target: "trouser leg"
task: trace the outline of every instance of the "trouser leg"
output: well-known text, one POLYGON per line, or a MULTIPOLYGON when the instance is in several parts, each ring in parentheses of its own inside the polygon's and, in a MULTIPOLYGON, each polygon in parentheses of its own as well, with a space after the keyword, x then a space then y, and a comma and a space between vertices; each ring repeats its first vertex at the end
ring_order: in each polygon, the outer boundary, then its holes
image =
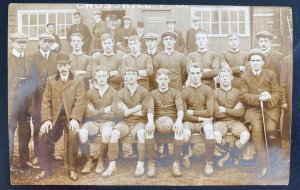
POLYGON ((19 117, 18 123, 19 127, 19 139, 18 137, 19 143, 19 158, 21 167, 25 166, 27 161, 29 161, 29 144, 31 136, 31 129, 29 119, 29 115, 27 112, 23 112, 19 117))

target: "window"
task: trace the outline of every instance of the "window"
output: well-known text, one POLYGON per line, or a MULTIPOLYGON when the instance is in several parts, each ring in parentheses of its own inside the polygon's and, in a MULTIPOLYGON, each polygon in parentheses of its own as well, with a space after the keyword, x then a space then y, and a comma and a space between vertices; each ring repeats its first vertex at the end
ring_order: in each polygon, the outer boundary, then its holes
POLYGON ((224 7, 207 6, 203 7, 191 8, 191 14, 192 18, 195 17, 201 17, 201 28, 207 32, 209 36, 216 37, 223 37, 227 35, 232 32, 236 32, 240 34, 240 36, 250 36, 249 17, 249 7, 224 7))
POLYGON ((55 23, 56 27, 55 31, 57 35, 58 35, 60 39, 66 39, 67 37, 67 30, 72 23, 72 14, 77 10, 73 9, 65 9, 63 10, 19 10, 18 13, 18 31, 21 32, 28 34, 29 40, 38 40, 38 35, 41 33, 46 32, 46 28, 45 25, 50 22, 55 23))

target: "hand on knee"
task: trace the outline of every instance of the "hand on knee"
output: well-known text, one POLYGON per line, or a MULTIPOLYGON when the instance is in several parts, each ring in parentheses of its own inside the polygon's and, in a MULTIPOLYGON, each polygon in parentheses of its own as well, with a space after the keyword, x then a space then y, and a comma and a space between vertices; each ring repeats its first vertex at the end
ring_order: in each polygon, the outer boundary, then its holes
POLYGON ((140 143, 145 143, 145 131, 143 129, 139 129, 137 132, 137 136, 139 144, 140 143))
POLYGON ((216 141, 216 143, 220 144, 222 141, 222 137, 223 139, 221 132, 219 131, 214 131, 214 137, 216 141))
POLYGON ((207 140, 211 139, 215 139, 214 138, 213 126, 210 124, 205 124, 203 127, 205 135, 205 137, 207 140))
POLYGON ((87 142, 88 140, 88 131, 85 129, 80 129, 79 132, 79 139, 81 144, 83 144, 87 142))

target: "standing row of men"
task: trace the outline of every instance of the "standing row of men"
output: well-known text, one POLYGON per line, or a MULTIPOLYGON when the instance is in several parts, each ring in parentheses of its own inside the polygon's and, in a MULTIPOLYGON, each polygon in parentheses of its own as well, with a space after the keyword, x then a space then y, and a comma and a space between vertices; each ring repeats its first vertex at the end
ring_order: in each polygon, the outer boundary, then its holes
POLYGON ((174 49, 179 39, 175 32, 167 31, 160 36, 164 50, 159 52, 158 34, 149 33, 144 35, 146 50, 142 52, 140 37, 133 34, 123 41, 128 44, 130 52, 121 56, 114 53, 115 37, 107 32, 101 36, 102 55, 92 58, 84 53, 84 35, 79 32, 71 33, 70 38, 72 53, 68 55, 55 54, 51 49, 56 39, 48 33, 39 35, 39 51, 30 58, 24 55, 28 35, 18 33, 11 35, 14 47, 8 63, 9 73, 8 81, 12 87, 9 91, 9 127, 11 164, 13 153, 14 132, 18 121, 19 131, 19 156, 21 167, 34 167, 38 161, 43 171, 36 178, 45 178, 51 174, 50 158, 53 153, 53 144, 59 139, 64 129, 67 136, 65 140, 65 164, 69 167, 71 179, 78 180, 75 164, 77 157, 79 142, 83 144, 83 153, 89 158, 82 172, 89 173, 91 162, 89 155, 88 137, 102 131, 102 144, 96 172, 108 177, 116 170, 117 146, 120 139, 130 134, 138 138, 139 161, 137 165, 135 175, 143 175, 144 171, 145 151, 148 162, 148 176, 155 177, 154 147, 155 141, 154 130, 166 135, 174 130, 174 154, 173 175, 181 176, 179 161, 183 144, 187 142, 192 132, 204 132, 206 141, 206 161, 205 174, 213 175, 213 150, 216 142, 223 150, 228 148, 223 138, 229 128, 239 138, 232 150, 232 155, 236 155, 239 149, 245 146, 250 137, 248 130, 240 121, 246 108, 245 121, 252 126, 252 138, 261 163, 260 176, 265 176, 267 169, 267 162, 263 135, 262 114, 264 114, 268 141, 272 144, 276 144, 280 102, 279 83, 280 79, 283 106, 287 107, 289 88, 286 65, 290 66, 290 62, 283 64, 282 55, 270 49, 270 45, 273 35, 265 31, 256 34, 261 50, 256 49, 248 54, 239 50, 239 35, 235 33, 228 35, 229 50, 218 54, 208 50, 208 35, 202 31, 195 33, 195 43, 198 49, 186 56, 174 49), (32 163, 29 158, 29 147, 30 134, 29 117, 33 117, 34 128, 35 156, 40 157, 32 163), (110 161, 109 167, 104 171, 103 159, 107 154, 110 161), (218 75, 220 79, 221 88, 212 92, 218 75), (260 110, 260 101, 264 102, 264 112, 260 110), (217 121, 214 125, 211 118, 217 121))

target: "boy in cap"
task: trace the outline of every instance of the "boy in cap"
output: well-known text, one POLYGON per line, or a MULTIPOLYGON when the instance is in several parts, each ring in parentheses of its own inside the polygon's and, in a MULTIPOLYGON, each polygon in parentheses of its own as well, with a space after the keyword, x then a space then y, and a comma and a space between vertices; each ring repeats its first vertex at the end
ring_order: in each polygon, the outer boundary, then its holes
POLYGON ((214 77, 218 76, 219 68, 219 57, 217 53, 212 51, 208 51, 208 42, 209 44, 208 35, 203 31, 201 31, 196 34, 196 42, 198 49, 198 50, 187 55, 187 69, 189 66, 189 64, 194 63, 199 63, 201 64, 202 72, 202 82, 207 85, 214 89, 215 88, 214 77))
POLYGON ((125 77, 124 77, 127 82, 124 88, 119 91, 119 99, 117 103, 117 116, 124 119, 121 121, 113 128, 108 145, 108 157, 110 162, 108 168, 102 174, 103 177, 108 177, 112 175, 116 170, 116 161, 117 157, 118 145, 119 140, 129 135, 131 135, 138 140, 138 152, 139 156, 138 161, 134 175, 138 177, 144 175, 145 145, 144 129, 146 124, 146 116, 148 111, 148 104, 149 98, 147 90, 141 86, 137 84, 138 72, 137 68, 133 67, 127 67, 125 71, 125 77))
POLYGON ((196 33, 200 31, 201 31, 200 25, 201 19, 202 18, 194 17, 193 16, 192 23, 192 28, 187 31, 186 34, 186 48, 188 53, 189 53, 193 52, 197 50, 196 39, 196 33))
POLYGON ((134 35, 135 36, 130 36, 128 39, 128 44, 130 51, 130 53, 124 55, 122 61, 122 74, 124 75, 127 67, 136 67, 138 70, 138 84, 142 86, 149 91, 149 79, 153 74, 153 67, 152 60, 150 56, 141 52, 141 43, 138 36, 134 35))
POLYGON ((52 46, 51 47, 51 51, 56 52, 54 53, 59 53, 61 51, 62 47, 60 40, 58 36, 54 31, 56 30, 56 27, 54 23, 48 23, 46 26, 46 32, 52 35, 55 39, 53 42, 52 46))
POLYGON ((65 54, 58 54, 56 62, 57 70, 57 74, 49 77, 47 81, 43 97, 41 109, 41 120, 42 124, 39 137, 40 147, 39 161, 41 166, 42 171, 36 176, 36 180, 44 179, 51 175, 51 168, 50 147, 59 140, 64 131, 66 139, 65 144, 65 165, 68 169, 71 180, 78 181, 78 175, 76 171, 77 158, 79 145, 78 131, 79 131, 85 109, 85 91, 84 82, 82 78, 75 75, 70 71, 71 67, 69 55, 65 54))
POLYGON ((93 70, 93 88, 89 90, 86 94, 85 103, 86 105, 84 118, 84 122, 79 132, 79 137, 81 145, 81 149, 83 154, 87 159, 87 160, 81 172, 85 174, 90 173, 92 168, 92 159, 90 155, 90 145, 88 141, 90 138, 95 137, 99 132, 102 136, 102 141, 100 147, 100 153, 98 158, 98 162, 96 167, 95 172, 101 174, 104 170, 103 161, 107 154, 108 148, 108 144, 111 132, 114 125, 117 96, 118 96, 117 91, 115 90, 107 83, 108 81, 110 70, 108 67, 100 65, 102 66, 96 66, 93 70))
MULTIPOLYGON (((275 154, 276 150, 280 147, 276 147, 277 135, 277 126, 279 122, 279 110, 278 105, 280 96, 279 92, 279 88, 275 73, 273 71, 265 69, 263 66, 266 60, 266 56, 262 50, 256 48, 251 50, 248 58, 251 70, 245 72, 241 77, 241 99, 246 107, 245 118, 245 122, 250 123, 252 129, 251 134, 255 149, 257 153, 258 157, 258 177, 264 177, 267 173, 267 169, 268 161, 267 157, 265 141, 267 141, 269 146, 270 154, 271 154, 269 158, 273 160, 280 155, 275 154), (264 139, 264 131, 266 129, 267 139, 264 139), (263 119, 262 114, 264 114, 265 126, 263 123, 263 119), (262 112, 261 101, 263 104, 263 108, 264 112, 262 112)), ((274 167, 273 163, 270 164, 274 167)))
POLYGON ((34 102, 32 98, 33 89, 32 88, 31 74, 30 72, 31 62, 30 58, 25 55, 24 51, 26 47, 28 39, 28 35, 23 33, 13 33, 10 37, 13 43, 13 50, 9 53, 8 58, 8 86, 9 84, 8 93, 8 118, 9 140, 10 165, 12 170, 13 162, 15 129, 17 128, 17 122, 19 127, 18 137, 19 151, 19 161, 21 169, 27 169, 32 168, 33 164, 30 162, 29 155, 29 142, 31 137, 30 116, 32 116, 34 111, 34 102))
POLYGON ((71 35, 74 33, 79 33, 82 35, 83 45, 82 51, 86 54, 89 54, 89 51, 92 40, 92 35, 89 29, 86 25, 82 23, 82 18, 79 12, 74 12, 73 15, 72 20, 73 18, 73 23, 68 30, 67 37, 68 41, 71 41, 71 35))
POLYGON ((128 39, 129 37, 137 34, 137 32, 135 28, 131 26, 131 18, 128 16, 124 16, 123 19, 123 26, 120 27, 117 32, 116 37, 116 43, 117 47, 121 48, 125 50, 128 48, 128 39))
POLYGON ((175 50, 174 47, 175 44, 177 39, 177 34, 173 32, 167 31, 161 35, 161 39, 163 42, 164 47, 164 51, 161 52, 156 55, 153 60, 154 72, 154 76, 156 76, 157 71, 161 68, 165 68, 169 70, 170 74, 170 87, 181 90, 185 81, 187 77, 186 68, 186 59, 185 55, 175 50))
POLYGON ((227 40, 229 48, 227 51, 223 51, 220 55, 220 66, 221 68, 225 66, 227 66, 231 68, 234 77, 232 81, 232 87, 239 89, 240 87, 240 75, 246 71, 246 69, 249 69, 248 58, 248 53, 245 52, 240 50, 239 45, 240 47, 240 37, 238 33, 231 33, 227 36, 227 40))
MULTIPOLYGON (((172 19, 170 19, 166 21, 168 31, 171 32, 172 32, 176 33, 177 37, 176 42, 174 46, 174 49, 179 52, 183 53, 185 49, 185 42, 183 37, 182 32, 181 32, 177 30, 175 30, 175 27, 176 21, 172 19)), ((162 41, 163 39, 162 38, 159 44, 160 51, 164 49, 163 45, 163 41, 162 41)))
POLYGON ((102 35, 101 40, 101 44, 104 52, 103 53, 99 58, 95 60, 95 64, 93 67, 97 65, 102 65, 108 67, 110 70, 108 82, 108 84, 116 90, 119 90, 121 87, 122 78, 121 75, 121 63, 122 61, 120 55, 114 53, 114 39, 112 35, 107 33, 106 33, 102 35))
MULTIPOLYGON (((212 119, 214 110, 214 103, 213 92, 211 88, 201 82, 202 73, 201 69, 201 65, 197 63, 192 63, 189 67, 189 77, 191 81, 190 85, 182 90, 183 101, 184 117, 183 129, 184 138, 185 142, 188 142, 193 132, 194 133, 205 133, 205 159, 206 157, 205 175, 209 176, 213 175, 213 156, 215 144, 212 119)), ((185 153, 183 162, 185 167, 189 168, 190 165, 189 156, 185 153)))
POLYGON ((102 17, 102 12, 97 10, 93 12, 93 16, 95 21, 95 25, 93 27, 92 31, 94 38, 94 49, 102 49, 101 44, 101 36, 107 31, 107 27, 106 23, 102 20, 101 15, 102 17))
MULTIPOLYGON (((37 165, 37 159, 39 152, 39 146, 38 137, 41 125, 41 107, 42 99, 46 83, 48 77, 57 74, 56 64, 56 60, 57 54, 51 51, 51 48, 55 39, 54 36, 48 33, 40 33, 39 36, 39 41, 38 43, 39 51, 31 56, 32 60, 32 66, 31 71, 32 75, 32 79, 35 91, 34 95, 35 101, 35 113, 33 118, 34 132, 34 156, 33 163, 37 165)), ((60 158, 54 155, 53 154, 54 158, 60 158)), ((53 149, 54 151, 54 146, 53 149)))
POLYGON ((265 58, 265 63, 263 67, 269 70, 271 70, 275 73, 278 83, 280 79, 280 73, 283 62, 284 57, 282 53, 274 50, 271 47, 272 41, 274 37, 274 36, 271 32, 267 31, 261 31, 256 34, 256 36, 257 42, 259 46, 259 47, 263 52, 265 54, 266 60, 265 58))

